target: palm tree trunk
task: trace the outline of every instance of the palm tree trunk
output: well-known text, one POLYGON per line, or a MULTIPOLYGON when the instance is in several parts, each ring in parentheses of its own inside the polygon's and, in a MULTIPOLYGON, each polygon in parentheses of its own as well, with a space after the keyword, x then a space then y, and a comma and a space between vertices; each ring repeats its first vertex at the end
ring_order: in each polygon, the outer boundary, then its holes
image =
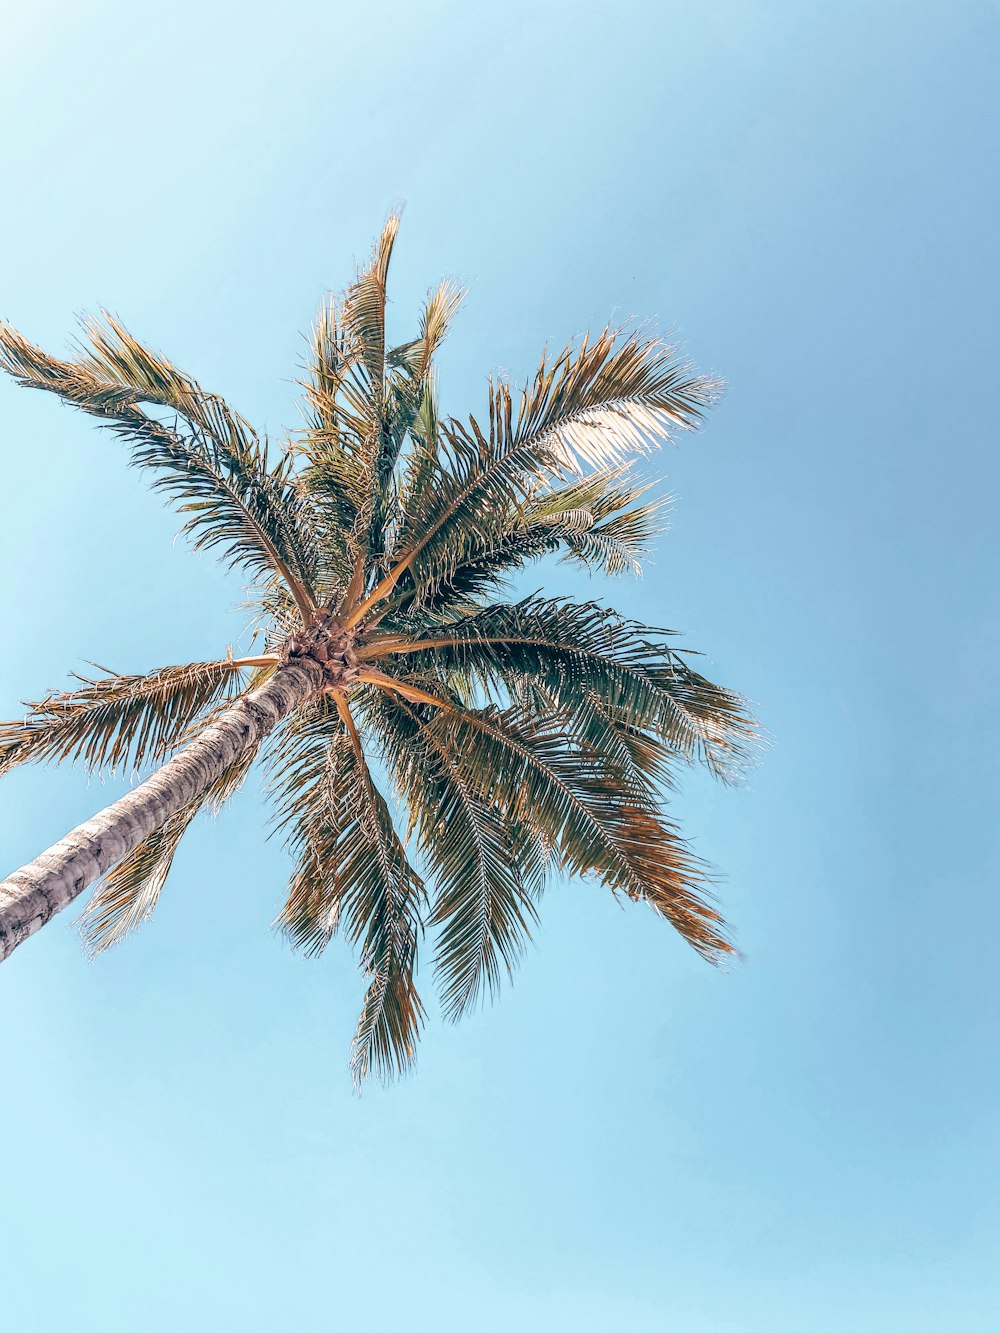
POLYGON ((177 753, 146 781, 79 826, 0 884, 0 961, 120 861, 157 827, 201 793, 250 746, 258 744, 283 718, 310 698, 325 682, 325 668, 316 660, 299 656, 278 669, 262 686, 238 699, 183 750, 177 753))

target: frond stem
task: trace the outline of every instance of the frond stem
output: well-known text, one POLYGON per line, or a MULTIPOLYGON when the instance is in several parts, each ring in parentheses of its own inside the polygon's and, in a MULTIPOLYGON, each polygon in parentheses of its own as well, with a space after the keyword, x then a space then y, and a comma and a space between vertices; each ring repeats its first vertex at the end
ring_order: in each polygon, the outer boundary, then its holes
MULTIPOLYGON (((413 702, 424 703, 447 709, 454 708, 449 702, 418 688, 399 681, 379 671, 372 669, 358 671, 356 679, 360 682, 370 683, 383 690, 396 693, 413 702)), ((338 709, 340 706, 340 696, 338 696, 338 709)))
POLYGON ((235 659, 230 659, 227 663, 235 668, 250 667, 264 667, 272 665, 277 665, 282 661, 278 654, 263 654, 235 659))
POLYGON ((331 691, 340 717, 347 731, 356 758, 359 764, 367 771, 367 766, 357 726, 348 704, 346 696, 340 689, 331 691))

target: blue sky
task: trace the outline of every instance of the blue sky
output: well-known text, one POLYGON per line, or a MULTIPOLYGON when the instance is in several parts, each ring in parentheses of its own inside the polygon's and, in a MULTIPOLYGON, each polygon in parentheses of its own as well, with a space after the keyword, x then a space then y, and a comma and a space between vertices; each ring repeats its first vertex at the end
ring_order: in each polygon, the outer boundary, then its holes
MULTIPOLYGON (((415 1077, 354 1096, 346 1056, 362 985, 343 946, 308 964, 267 931, 288 867, 265 831, 256 789, 189 835, 155 919, 129 944, 88 966, 66 921, 53 924, 3 966, 0 1239, 6 1325, 21 1332, 376 1329, 665 1333, 994 1333, 1000 1323, 997 820, 996 412, 997 8, 994 3, 632 3, 130 5, 92 1, 12 9, 0 51, 0 314, 57 350, 80 312, 104 304, 268 430, 293 425, 301 336, 324 289, 344 283, 392 204, 405 200, 392 315, 401 334, 425 289, 446 273, 472 289, 442 366, 446 407, 479 411, 488 370, 529 371, 541 347, 614 317, 653 317, 731 387, 704 434, 658 460, 679 506, 645 583, 599 589, 626 611, 682 629, 719 678, 753 697, 775 743, 746 791, 722 791, 693 776, 676 808, 703 853, 724 871, 723 899, 747 961, 720 976, 648 914, 622 911, 592 887, 557 885, 546 899, 537 943, 503 1001, 453 1029, 432 1018, 415 1077)), ((238 584, 173 540, 178 525, 84 419, 3 382, 0 715, 9 716, 90 658, 124 671, 214 655, 239 634, 238 584)), ((117 788, 71 770, 9 776, 0 805, 0 861, 12 869, 112 797, 117 788)))

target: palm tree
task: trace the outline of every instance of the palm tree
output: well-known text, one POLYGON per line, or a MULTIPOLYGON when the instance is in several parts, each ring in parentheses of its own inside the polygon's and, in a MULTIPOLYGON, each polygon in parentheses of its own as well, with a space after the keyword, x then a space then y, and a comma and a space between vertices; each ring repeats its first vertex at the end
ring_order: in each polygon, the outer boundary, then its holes
POLYGON ((72 360, 56 359, 0 324, 0 364, 23 385, 49 391, 98 419, 129 447, 130 459, 185 516, 186 536, 248 575, 262 652, 129 675, 102 674, 29 706, 23 721, 0 724, 0 774, 24 762, 80 759, 96 770, 155 772, 0 884, 0 960, 96 881, 80 926, 92 953, 120 940, 153 911, 184 831, 201 808, 223 806, 264 750, 280 826, 295 858, 279 923, 295 946, 318 955, 341 925, 369 980, 352 1052, 355 1077, 398 1072, 410 1063, 425 1013, 414 981, 419 941, 431 926, 444 1012, 455 1019, 510 972, 532 930, 543 883, 554 870, 593 877, 617 894, 647 903, 711 961, 732 952, 705 871, 662 808, 679 761, 699 761, 724 780, 739 772, 753 743, 753 723, 742 700, 697 673, 666 631, 652 630, 592 601, 532 595, 510 600, 509 576, 549 553, 612 576, 638 569, 663 514, 635 473, 638 458, 673 431, 695 428, 718 385, 692 373, 663 341, 609 328, 543 359, 521 394, 491 378, 485 420, 441 417, 432 366, 463 293, 447 282, 428 295, 415 339, 389 348, 385 336, 386 281, 399 219, 394 214, 346 292, 325 302, 309 340, 306 425, 274 454, 243 418, 108 316, 84 323, 85 341, 72 360), (399 827, 382 789, 388 780, 406 819, 399 827))

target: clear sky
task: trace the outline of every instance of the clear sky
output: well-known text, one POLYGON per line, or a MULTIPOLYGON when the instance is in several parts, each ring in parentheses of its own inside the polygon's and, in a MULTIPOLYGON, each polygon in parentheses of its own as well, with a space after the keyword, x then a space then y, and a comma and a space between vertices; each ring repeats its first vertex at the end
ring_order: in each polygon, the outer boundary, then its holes
MULTIPOLYGON (((472 289, 442 366, 446 408, 481 411, 487 371, 527 372, 542 348, 616 315, 678 327, 696 361, 731 385, 705 434, 658 460, 679 501, 674 526, 644 584, 601 587, 624 610, 683 630, 720 679, 754 698, 775 743, 744 792, 692 780, 677 807, 699 849, 725 872, 724 901, 747 961, 723 975, 706 966, 649 913, 621 910, 593 887, 556 885, 514 990, 457 1029, 432 1016, 415 1077, 354 1096, 346 1061, 362 983, 343 945, 303 962, 267 930, 288 869, 254 790, 189 834, 156 917, 134 941, 88 966, 67 920, 51 925, 0 969, 0 1272, 4 1327, 18 1333, 383 1330, 496 1333, 995 1333, 1000 1326, 997 720, 996 140, 1000 11, 991 0, 649 3, 130 4, 8 3, 0 52, 0 313, 56 351, 79 313, 102 304, 270 431, 293 423, 301 337, 323 290, 345 282, 393 202, 405 201, 392 316, 399 334, 429 284, 452 274, 472 289)), ((6 381, 0 385, 1 716, 92 659, 124 672, 214 655, 237 637, 239 585, 173 540, 178 524, 87 421, 6 381)), ((116 793, 80 770, 13 774, 0 795, 0 869, 18 866, 116 793)))

